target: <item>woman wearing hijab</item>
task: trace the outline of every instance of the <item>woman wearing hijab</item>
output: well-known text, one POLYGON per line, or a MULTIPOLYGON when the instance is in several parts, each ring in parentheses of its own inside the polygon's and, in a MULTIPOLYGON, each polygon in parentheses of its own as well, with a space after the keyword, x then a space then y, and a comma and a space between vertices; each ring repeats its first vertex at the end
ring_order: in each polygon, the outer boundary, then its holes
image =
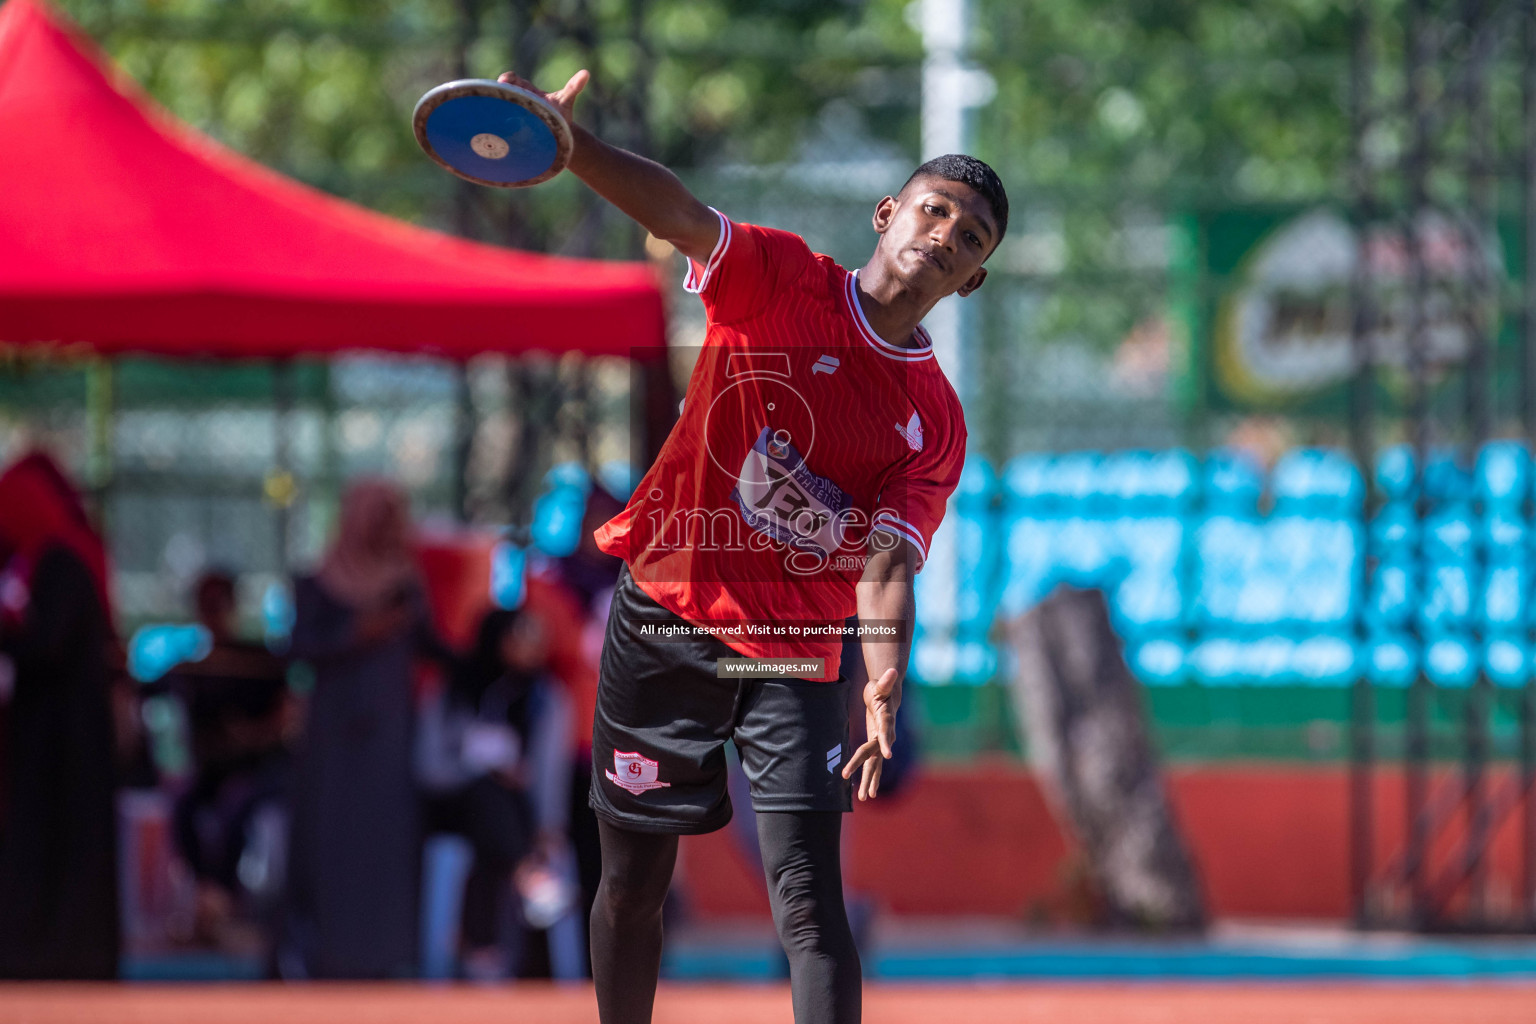
POLYGON ((50 458, 37 452, 21 459, 0 477, 0 749, 0 977, 38 979, 109 979, 117 976, 119 932, 116 867, 115 786, 109 659, 114 640, 108 611, 106 553, 69 481, 50 458))
POLYGON ((432 631, 411 544, 407 502, 400 490, 388 482, 368 480, 354 483, 344 495, 338 532, 316 575, 295 582, 295 620, 289 654, 312 665, 315 680, 305 730, 296 752, 290 872, 290 931, 300 962, 286 964, 294 974, 315 978, 375 979, 409 977, 416 971, 420 826, 413 768, 413 665, 419 656, 445 657, 432 631))

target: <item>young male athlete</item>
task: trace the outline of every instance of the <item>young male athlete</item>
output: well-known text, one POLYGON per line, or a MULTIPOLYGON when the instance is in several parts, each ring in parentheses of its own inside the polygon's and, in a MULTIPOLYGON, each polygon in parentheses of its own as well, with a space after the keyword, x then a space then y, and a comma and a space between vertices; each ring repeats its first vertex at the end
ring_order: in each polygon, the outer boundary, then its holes
POLYGON ((859 771, 859 799, 874 798, 891 745, 914 619, 913 581, 962 469, 966 434, 959 401, 938 367, 921 319, 941 298, 974 292, 1007 225, 1004 187, 989 167, 971 157, 949 156, 922 165, 896 196, 880 200, 872 218, 878 241, 867 265, 851 274, 789 233, 733 222, 697 200, 665 167, 604 143, 574 124, 573 104, 589 78, 584 70, 548 97, 570 121, 576 142, 568 169, 656 237, 671 243, 691 261, 685 285, 703 300, 709 325, 677 423, 627 507, 595 534, 602 549, 623 559, 601 656, 590 801, 599 819, 603 873, 591 920, 591 952, 600 1016, 604 1024, 650 1021, 662 947, 661 911, 681 835, 719 830, 731 818, 723 744, 734 741, 751 788, 774 919, 789 960, 795 1019, 800 1024, 859 1020, 862 974, 843 906, 839 857, 840 816, 851 809, 852 774, 859 771), (863 629, 867 742, 850 753, 846 684, 838 673, 842 622, 856 612, 863 629))

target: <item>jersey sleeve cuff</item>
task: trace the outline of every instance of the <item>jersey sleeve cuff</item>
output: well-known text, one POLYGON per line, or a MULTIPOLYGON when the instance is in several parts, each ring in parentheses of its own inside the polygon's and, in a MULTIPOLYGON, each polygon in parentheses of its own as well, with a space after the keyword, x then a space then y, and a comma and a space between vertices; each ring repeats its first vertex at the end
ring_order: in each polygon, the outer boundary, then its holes
POLYGON ((928 556, 928 548, 920 532, 911 524, 889 511, 883 510, 876 513, 871 529, 886 532, 903 538, 910 542, 918 552, 919 560, 916 571, 920 571, 928 556))
POLYGON ((720 220, 720 233, 716 244, 701 274, 697 270, 697 264, 690 258, 683 284, 684 290, 692 294, 698 294, 703 292, 727 251, 731 240, 732 228, 730 220, 712 206, 711 209, 720 220))

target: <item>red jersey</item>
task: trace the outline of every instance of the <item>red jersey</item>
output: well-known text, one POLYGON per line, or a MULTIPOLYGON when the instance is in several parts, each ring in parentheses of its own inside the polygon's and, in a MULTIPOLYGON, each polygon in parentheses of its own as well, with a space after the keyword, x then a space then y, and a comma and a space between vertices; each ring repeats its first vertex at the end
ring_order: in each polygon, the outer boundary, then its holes
POLYGON ((826 680, 836 680, 843 638, 831 629, 856 612, 855 585, 861 577, 872 532, 901 536, 924 558, 963 468, 966 434, 960 402, 934 357, 931 339, 920 326, 911 348, 892 345, 873 333, 859 305, 856 272, 847 271, 791 233, 731 222, 721 215, 721 236, 706 266, 690 265, 685 288, 702 296, 708 323, 705 341, 690 378, 679 420, 625 509, 595 533, 600 549, 624 559, 644 593, 690 623, 706 627, 743 656, 823 658, 826 680))

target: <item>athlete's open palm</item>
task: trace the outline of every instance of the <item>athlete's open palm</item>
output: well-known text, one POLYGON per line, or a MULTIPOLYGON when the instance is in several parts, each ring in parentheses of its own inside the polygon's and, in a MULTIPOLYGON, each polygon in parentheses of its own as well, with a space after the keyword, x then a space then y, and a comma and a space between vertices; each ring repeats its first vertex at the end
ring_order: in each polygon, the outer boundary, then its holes
POLYGON ((862 768, 858 796, 861 801, 872 799, 877 795, 884 761, 892 756, 892 746, 895 736, 895 718, 901 699, 901 688, 896 668, 888 668, 878 679, 870 681, 864 689, 867 741, 856 750, 842 772, 844 778, 850 778, 855 770, 862 768))
POLYGON ((584 69, 576 72, 560 90, 546 93, 513 72, 505 72, 498 77, 498 81, 523 88, 543 96, 557 107, 568 123, 574 124, 574 106, 576 99, 586 86, 590 78, 589 72, 584 69))

